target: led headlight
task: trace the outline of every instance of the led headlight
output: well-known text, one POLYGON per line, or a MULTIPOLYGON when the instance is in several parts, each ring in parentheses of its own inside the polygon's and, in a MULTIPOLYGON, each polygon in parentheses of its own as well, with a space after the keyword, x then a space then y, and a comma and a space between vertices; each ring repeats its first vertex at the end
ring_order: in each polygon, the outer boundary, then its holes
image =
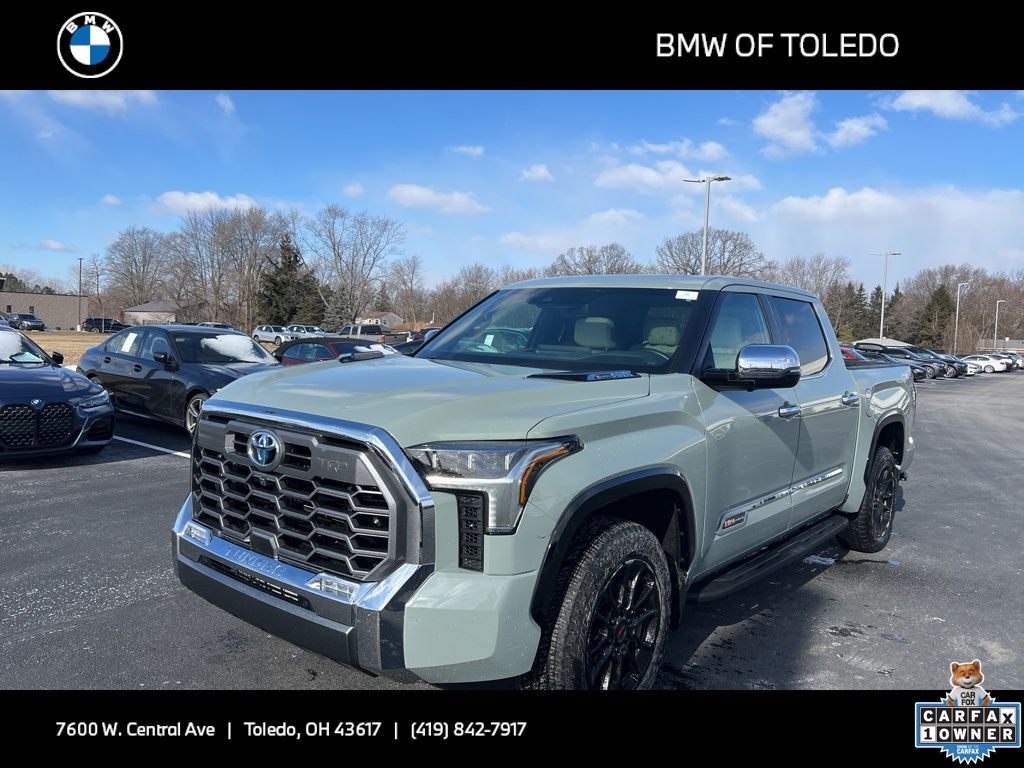
POLYGON ((97 394, 82 400, 78 403, 79 407, 86 409, 96 408, 107 405, 109 402, 109 396, 106 390, 104 390, 97 394))
POLYGON ((487 497, 485 533, 491 534, 513 534, 534 486, 543 471, 555 461, 582 449, 582 443, 575 437, 538 440, 508 441, 491 441, 425 444, 406 449, 407 453, 430 487, 437 490, 478 491, 487 497))

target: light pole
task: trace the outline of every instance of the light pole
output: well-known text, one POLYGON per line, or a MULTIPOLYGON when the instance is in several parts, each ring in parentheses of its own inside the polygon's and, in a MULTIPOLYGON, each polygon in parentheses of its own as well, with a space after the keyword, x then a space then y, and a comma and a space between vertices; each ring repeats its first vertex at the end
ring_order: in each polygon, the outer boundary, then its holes
POLYGON ((999 306, 1002 303, 1007 303, 1009 300, 997 300, 996 304, 995 317, 995 321, 993 339, 993 352, 998 348, 996 343, 998 332, 999 306))
POLYGON ((79 276, 78 299, 78 330, 81 331, 82 320, 81 316, 82 312, 82 279, 83 257, 78 257, 79 265, 79 276))
POLYGON ((962 288, 970 285, 970 282, 962 282, 957 285, 956 311, 955 318, 955 326, 953 352, 951 353, 956 357, 958 341, 958 326, 959 320, 960 298, 962 288))
POLYGON ((701 179, 684 179, 683 181, 687 183, 701 183, 706 185, 706 199, 704 217, 703 239, 701 269, 700 274, 703 275, 706 273, 707 261, 707 249, 709 218, 711 182, 721 182, 731 180, 731 177, 723 175, 706 177, 701 179))
POLYGON ((881 309, 880 314, 880 320, 879 339, 884 339, 884 322, 885 302, 887 286, 887 272, 888 260, 890 256, 897 256, 902 254, 899 252, 887 252, 883 254, 884 260, 881 309))

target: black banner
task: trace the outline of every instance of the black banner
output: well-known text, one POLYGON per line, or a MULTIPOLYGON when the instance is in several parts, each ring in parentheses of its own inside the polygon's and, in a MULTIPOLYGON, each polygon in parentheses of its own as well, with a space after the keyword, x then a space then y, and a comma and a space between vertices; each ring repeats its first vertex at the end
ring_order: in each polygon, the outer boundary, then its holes
MULTIPOLYGON (((604 752, 656 750, 658 754, 725 759, 757 753, 768 759, 823 760, 862 758, 902 765, 908 761, 941 767, 948 760, 936 750, 915 748, 915 702, 939 702, 942 691, 658 691, 631 694, 531 693, 458 690, 454 691, 292 691, 5 692, 0 699, 5 716, 3 731, 23 745, 118 752, 126 748, 157 752, 172 746, 199 746, 218 742, 249 751, 279 746, 302 750, 343 747, 346 760, 361 754, 381 754, 380 749, 439 746, 447 751, 469 749, 475 754, 509 755, 521 749, 539 755, 541 746, 560 745, 559 755, 604 752)), ((1016 749, 1000 748, 990 759, 994 765, 1019 760, 1016 749)), ((998 691, 998 702, 1021 701, 1021 691, 998 691)))
POLYGON ((363 8, 345 4, 314 6, 290 5, 264 12, 207 4, 104 4, 98 17, 86 24, 82 5, 45 3, 17 6, 5 12, 6 39, 1 54, 4 88, 644 88, 672 89, 724 87, 774 88, 1021 88, 1018 31, 991 13, 938 15, 908 24, 891 13, 853 16, 841 27, 827 27, 813 15, 793 13, 701 12, 694 9, 579 13, 518 5, 482 9, 478 15, 434 4, 411 8, 374 4, 363 8))

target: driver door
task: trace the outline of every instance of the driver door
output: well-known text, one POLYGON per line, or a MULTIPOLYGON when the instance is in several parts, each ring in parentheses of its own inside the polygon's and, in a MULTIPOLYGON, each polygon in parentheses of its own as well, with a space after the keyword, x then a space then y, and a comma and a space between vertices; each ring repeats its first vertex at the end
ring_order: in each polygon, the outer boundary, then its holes
MULTIPOLYGON (((785 408, 797 402, 794 388, 761 388, 750 391, 733 385, 705 382, 696 374, 692 381, 705 424, 708 472, 703 542, 705 573, 740 557, 786 532, 791 512, 790 491, 800 433, 800 422, 785 408)), ((735 372, 738 354, 745 345, 773 343, 766 315, 758 294, 739 290, 721 293, 704 349, 702 370, 715 369, 735 372)))
POLYGON ((139 400, 139 410, 150 415, 167 418, 181 417, 173 412, 175 378, 172 372, 165 363, 158 362, 153 358, 160 353, 173 357, 172 345, 164 332, 157 329, 148 329, 142 341, 141 351, 134 367, 136 380, 134 388, 139 400))

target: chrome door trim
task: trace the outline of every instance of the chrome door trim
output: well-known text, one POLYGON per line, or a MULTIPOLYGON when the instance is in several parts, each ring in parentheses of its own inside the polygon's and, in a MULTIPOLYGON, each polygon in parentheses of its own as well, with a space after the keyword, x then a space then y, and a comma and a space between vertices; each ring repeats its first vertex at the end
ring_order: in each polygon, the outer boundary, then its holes
POLYGON ((783 488, 726 510, 721 514, 719 523, 716 531, 716 537, 724 535, 745 526, 749 513, 765 505, 792 495, 797 492, 843 475, 842 467, 835 467, 823 473, 802 480, 783 488), (736 518, 741 518, 737 521, 731 523, 727 528, 723 527, 727 521, 736 518))

